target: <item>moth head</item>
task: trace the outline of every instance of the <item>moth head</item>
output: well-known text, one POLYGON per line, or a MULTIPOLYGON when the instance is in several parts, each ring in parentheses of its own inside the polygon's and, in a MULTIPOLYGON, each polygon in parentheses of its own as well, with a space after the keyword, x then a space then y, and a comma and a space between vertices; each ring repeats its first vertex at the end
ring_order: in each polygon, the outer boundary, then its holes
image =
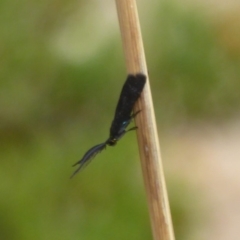
POLYGON ((108 145, 111 146, 112 146, 116 145, 117 141, 117 139, 113 138, 114 139, 109 139, 108 141, 108 145))

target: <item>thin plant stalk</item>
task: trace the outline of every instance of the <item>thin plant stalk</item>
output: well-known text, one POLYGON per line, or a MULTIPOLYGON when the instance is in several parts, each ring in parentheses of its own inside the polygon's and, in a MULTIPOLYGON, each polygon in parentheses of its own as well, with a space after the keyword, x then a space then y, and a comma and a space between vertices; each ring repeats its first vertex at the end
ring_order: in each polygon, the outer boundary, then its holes
MULTIPOLYGON (((174 235, 170 211, 166 186, 163 169, 161 157, 158 137, 156 125, 154 109, 152 101, 151 91, 149 81, 147 81, 141 97, 135 106, 135 111, 141 109, 141 114, 138 115, 135 120, 138 127, 137 133, 141 162, 142 170, 148 202, 149 211, 153 236, 154 240, 175 240, 174 235)), ((135 0, 116 0, 116 4, 125 58, 127 70, 128 73, 134 74, 139 72, 143 73, 147 76, 148 74, 144 51, 143 44, 138 16, 137 8, 135 0)))

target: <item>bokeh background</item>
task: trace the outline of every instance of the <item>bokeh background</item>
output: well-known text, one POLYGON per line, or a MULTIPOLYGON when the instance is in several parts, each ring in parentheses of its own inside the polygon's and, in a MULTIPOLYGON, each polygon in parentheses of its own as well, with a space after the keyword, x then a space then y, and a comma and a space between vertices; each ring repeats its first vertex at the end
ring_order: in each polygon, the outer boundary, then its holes
MULTIPOLYGON (((135 133, 128 133, 114 149, 109 147, 94 159, 87 168, 73 179, 69 180, 72 170, 71 165, 80 159, 86 150, 106 139, 119 95, 126 73, 115 5, 114 1, 37 0, 11 1, 1 0, 0 5, 0 220, 0 239, 5 240, 92 239, 134 239, 141 240, 152 239, 135 133)), ((175 232, 177 240, 238 240, 240 235, 240 174, 240 92, 240 1, 199 1, 195 0, 147 1, 139 0, 138 5, 160 139, 163 160, 175 232)))

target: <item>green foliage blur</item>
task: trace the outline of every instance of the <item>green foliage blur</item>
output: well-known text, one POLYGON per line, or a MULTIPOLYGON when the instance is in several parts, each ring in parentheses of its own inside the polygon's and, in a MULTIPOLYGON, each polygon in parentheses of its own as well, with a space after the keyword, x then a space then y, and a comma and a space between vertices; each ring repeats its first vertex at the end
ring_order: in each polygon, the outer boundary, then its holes
MULTIPOLYGON (((0 110, 0 157, 1 161, 0 176, 0 240, 91 239, 136 239, 141 240, 152 239, 146 200, 138 157, 137 145, 134 133, 130 133, 114 148, 107 148, 82 172, 73 179, 69 180, 72 170, 71 165, 80 159, 87 149, 107 139, 110 125, 121 88, 126 76, 123 54, 117 22, 117 17, 113 4, 111 14, 116 24, 109 27, 107 18, 101 26, 102 17, 108 14, 93 1, 9 1, 3 0, 0 4, 0 110)), ((145 14, 143 8, 140 9, 140 17, 158 124, 160 129, 167 129, 184 121, 212 120, 217 121, 233 116, 239 109, 240 95, 238 91, 240 87, 239 74, 240 74, 238 48, 232 51, 221 37, 222 29, 218 29, 200 10, 183 10, 175 2, 163 3, 152 7, 151 14, 145 14)), ((190 214, 185 210, 186 206, 176 200, 175 183, 170 183, 170 196, 177 239, 186 239, 186 229, 191 225, 190 214), (186 221, 179 220, 179 214, 185 217, 186 221)), ((183 186, 182 197, 189 195, 188 188, 183 186)))

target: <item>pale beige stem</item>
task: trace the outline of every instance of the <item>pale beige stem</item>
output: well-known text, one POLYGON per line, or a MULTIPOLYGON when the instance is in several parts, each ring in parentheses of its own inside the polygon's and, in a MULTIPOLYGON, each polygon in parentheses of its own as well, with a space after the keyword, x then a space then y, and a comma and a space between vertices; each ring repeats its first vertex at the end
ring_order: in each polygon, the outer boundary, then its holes
MULTIPOLYGON (((153 236, 155 240, 174 240, 174 235, 168 199, 162 164, 161 158, 154 111, 149 81, 147 83, 141 96, 135 107, 135 111, 140 109, 141 113, 136 118, 136 125, 139 127, 137 131, 139 148, 142 168, 147 196, 151 222, 153 236)), ((116 0, 117 9, 126 63, 128 73, 136 73, 141 72, 148 76, 144 51, 139 22, 136 3, 135 0, 116 0)))

